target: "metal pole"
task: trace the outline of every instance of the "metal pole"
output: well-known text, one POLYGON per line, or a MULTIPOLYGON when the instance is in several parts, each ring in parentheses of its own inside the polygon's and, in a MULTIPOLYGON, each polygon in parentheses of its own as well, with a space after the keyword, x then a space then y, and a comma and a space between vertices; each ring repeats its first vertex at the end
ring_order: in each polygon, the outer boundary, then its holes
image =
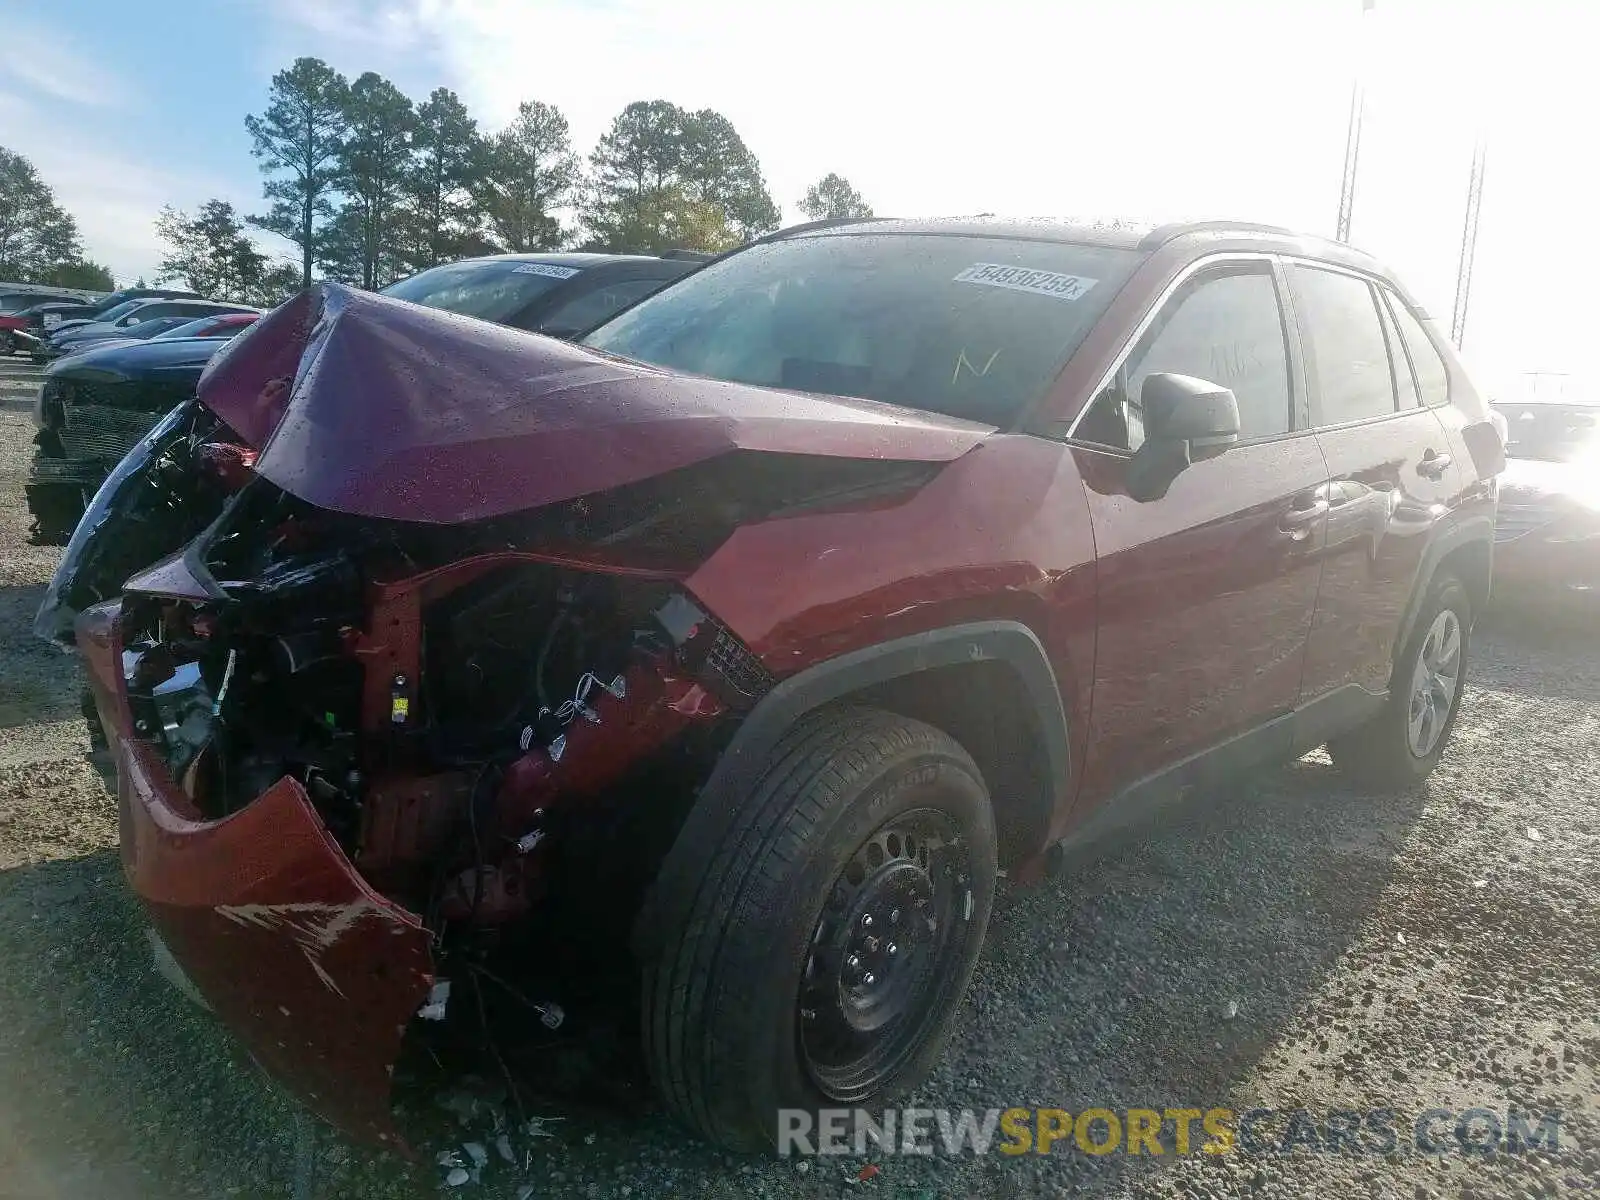
POLYGON ((1452 340, 1459 349, 1463 343, 1468 313, 1486 156, 1486 142, 1481 133, 1475 144, 1469 183, 1460 252, 1451 334, 1452 340))
MULTIPOLYGON (((1335 237, 1337 241, 1345 242, 1349 240, 1359 156, 1361 129, 1364 115, 1365 29, 1358 35, 1364 47, 1358 54, 1356 74, 1352 87, 1350 110, 1347 126, 1347 136, 1335 237)), ((1376 0, 1362 0, 1363 18, 1374 9, 1376 0)))

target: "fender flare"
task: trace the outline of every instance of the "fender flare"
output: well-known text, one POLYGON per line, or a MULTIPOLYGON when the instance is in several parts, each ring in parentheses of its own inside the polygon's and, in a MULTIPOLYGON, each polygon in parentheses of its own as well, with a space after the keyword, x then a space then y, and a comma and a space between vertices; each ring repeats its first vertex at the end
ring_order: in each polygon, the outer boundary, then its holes
POLYGON ((653 961, 661 951, 666 931, 687 920, 702 880, 703 857, 732 831, 761 769, 785 732, 808 713, 877 684, 940 667, 997 660, 1013 670, 1038 717, 1052 796, 1058 801, 1067 794, 1070 778, 1070 751, 1066 713, 1053 667, 1039 639, 1028 626, 1016 621, 987 621, 937 628, 853 651, 811 666, 777 683, 746 717, 718 759, 659 868, 635 923, 632 946, 639 962, 653 961))
MULTIPOLYGON (((1480 542, 1489 547, 1492 561, 1494 519, 1487 515, 1475 515, 1463 519, 1442 530, 1431 539, 1424 552, 1415 583, 1400 622, 1392 654, 1396 659, 1408 643, 1424 602, 1432 588, 1437 568, 1447 555, 1467 545, 1480 542)), ((1474 620, 1481 614, 1473 613, 1474 620)))

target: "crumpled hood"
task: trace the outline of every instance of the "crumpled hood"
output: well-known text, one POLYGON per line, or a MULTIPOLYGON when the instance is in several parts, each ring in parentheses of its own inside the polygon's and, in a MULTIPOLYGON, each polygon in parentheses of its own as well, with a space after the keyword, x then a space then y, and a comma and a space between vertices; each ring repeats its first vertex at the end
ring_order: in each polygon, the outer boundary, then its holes
POLYGON ((922 462, 950 462, 982 442, 992 427, 866 401, 800 394, 665 372, 538 335, 325 283, 283 304, 214 357, 200 381, 199 399, 261 453, 255 471, 286 491, 320 507, 371 518, 456 523, 520 511, 631 483, 736 450, 922 462))

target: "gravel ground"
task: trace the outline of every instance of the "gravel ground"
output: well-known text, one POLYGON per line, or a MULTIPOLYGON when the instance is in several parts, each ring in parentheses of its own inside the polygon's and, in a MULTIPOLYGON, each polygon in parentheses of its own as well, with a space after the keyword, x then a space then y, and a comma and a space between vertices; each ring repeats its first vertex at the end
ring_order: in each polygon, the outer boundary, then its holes
POLYGON ((26 627, 58 552, 26 546, 21 490, 28 454, 28 382, 0 361, 0 1080, 0 1196, 423 1196, 449 1190, 435 1156, 470 1139, 491 1147, 488 1165, 459 1193, 493 1197, 1093 1195, 1111 1197, 1536 1197, 1600 1192, 1600 823, 1594 782, 1600 773, 1600 648, 1580 633, 1547 633, 1525 617, 1480 626, 1466 705, 1444 763, 1422 792, 1396 800, 1351 791, 1319 755, 1239 786, 1118 854, 1033 888, 1003 887, 983 964, 941 1066, 914 1102, 960 1109, 1019 1105, 1306 1110, 1393 1108, 1402 1140, 1390 1155, 1312 1152, 1144 1157, 1086 1155, 1065 1141, 1049 1156, 745 1161, 685 1139, 660 1116, 546 1107, 548 1138, 514 1131, 515 1168, 493 1153, 492 1109, 444 1096, 422 1168, 346 1147, 316 1130, 253 1069, 223 1031, 152 973, 142 921, 119 876, 114 807, 85 761, 75 666, 30 638, 26 627), (1425 1109, 1562 1110, 1561 1152, 1481 1155, 1416 1153, 1405 1135, 1425 1109))

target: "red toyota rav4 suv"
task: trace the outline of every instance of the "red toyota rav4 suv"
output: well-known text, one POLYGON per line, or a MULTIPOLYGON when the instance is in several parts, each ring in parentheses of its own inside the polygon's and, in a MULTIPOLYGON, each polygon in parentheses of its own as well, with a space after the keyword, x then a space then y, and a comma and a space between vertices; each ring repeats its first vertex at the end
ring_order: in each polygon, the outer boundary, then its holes
POLYGON ((771 1144, 778 1110, 872 1104, 916 1082, 936 1056, 979 953, 1000 868, 1026 876, 1052 853, 1229 772, 1328 745, 1336 762, 1370 785, 1405 788, 1433 769, 1456 719, 1474 615, 1488 596, 1499 437, 1449 346, 1385 269, 1350 248, 1250 225, 1109 226, 873 221, 802 226, 737 250, 623 313, 575 346, 330 285, 280 307, 213 360, 199 391, 118 468, 79 529, 39 619, 42 633, 77 637, 120 768, 125 870, 173 962, 270 1070, 348 1134, 393 1143, 388 1099, 396 1060, 408 1047, 495 1038, 535 1042, 624 998, 668 1110, 709 1137, 738 1148, 771 1144))

